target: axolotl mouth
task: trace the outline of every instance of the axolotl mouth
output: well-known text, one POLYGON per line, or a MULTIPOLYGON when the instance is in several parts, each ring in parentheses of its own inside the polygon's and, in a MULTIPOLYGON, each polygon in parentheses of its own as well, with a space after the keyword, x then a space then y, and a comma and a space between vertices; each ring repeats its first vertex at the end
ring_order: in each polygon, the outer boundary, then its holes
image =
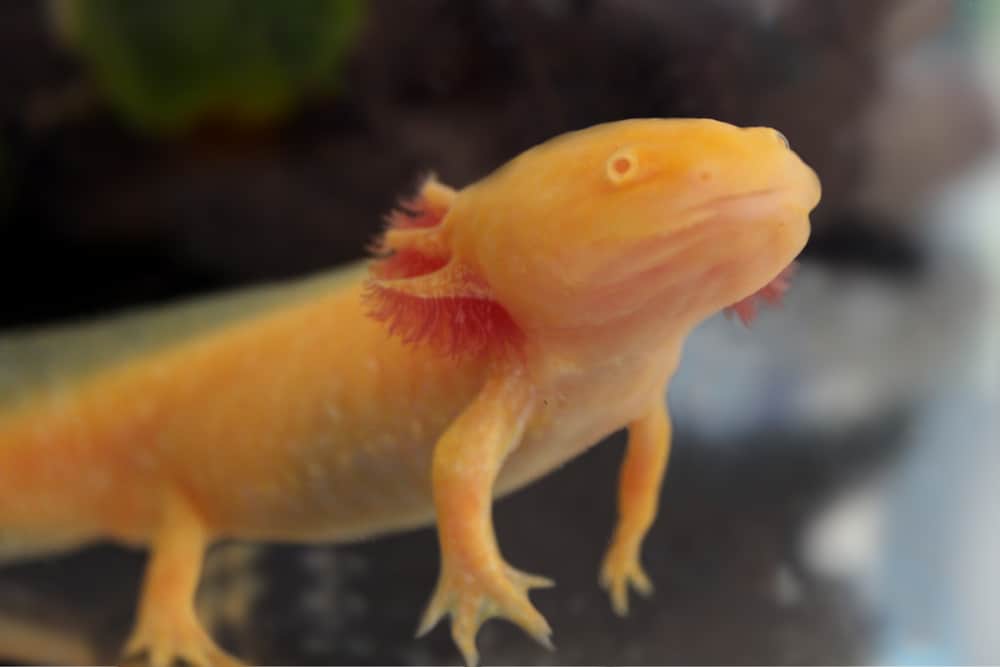
MULTIPOLYGON (((725 316, 738 318, 743 325, 749 327, 755 320, 762 305, 776 307, 781 305, 785 294, 790 289, 791 281, 799 265, 793 260, 776 276, 760 289, 744 298, 723 309, 725 316)), ((721 213, 727 209, 738 207, 744 216, 751 217, 756 208, 760 218, 769 215, 773 206, 791 196, 794 200, 802 197, 798 190, 772 188, 755 192, 715 200, 710 204, 715 211, 721 213)), ((811 194, 806 189, 805 194, 811 194)))
MULTIPOLYGON (((671 214, 672 222, 666 232, 637 244, 594 273, 601 275, 603 285, 590 289, 589 295, 606 313, 608 308, 616 308, 622 314, 657 303, 657 309, 665 303, 674 316, 681 316, 693 301, 688 295, 706 286, 711 294, 718 288, 717 283, 731 283, 729 276, 742 270, 743 263, 757 261, 752 257, 748 258, 746 248, 740 250, 740 256, 725 256, 727 244, 718 244, 719 236, 737 232, 748 247, 762 242, 769 243, 772 237, 766 230, 786 228, 783 224, 772 226, 771 221, 792 222, 812 206, 797 189, 775 187, 714 198, 671 214), (655 296, 636 294, 636 284, 654 286, 655 296)), ((791 255, 785 268, 756 291, 722 308, 726 316, 735 316, 747 327, 754 322, 762 305, 779 306, 791 284, 796 267, 791 255)), ((758 263, 752 272, 761 270, 758 263)))
POLYGON ((784 295, 790 287, 790 281, 797 269, 797 262, 793 262, 766 285, 754 293, 724 309, 724 313, 728 317, 736 316, 746 327, 750 326, 756 318, 761 304, 772 306, 781 306, 784 295))

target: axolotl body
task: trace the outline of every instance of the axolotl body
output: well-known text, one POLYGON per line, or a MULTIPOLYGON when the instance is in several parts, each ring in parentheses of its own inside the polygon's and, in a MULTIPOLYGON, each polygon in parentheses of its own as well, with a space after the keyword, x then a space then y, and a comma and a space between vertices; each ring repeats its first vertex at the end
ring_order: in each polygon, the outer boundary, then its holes
POLYGON ((809 238, 809 213, 820 200, 819 181, 776 131, 698 119, 639 119, 606 124, 561 136, 530 149, 475 184, 456 191, 431 178, 393 214, 368 267, 352 267, 297 284, 53 332, 29 332, 0 342, 0 461, 0 556, 16 559, 107 538, 151 549, 136 622, 124 654, 142 654, 156 667, 180 658, 196 665, 235 664, 200 627, 192 606, 204 551, 216 539, 343 542, 436 522, 441 550, 440 578, 419 627, 422 633, 450 614, 454 639, 469 665, 478 660, 474 637, 484 619, 503 616, 546 645, 551 629, 527 597, 529 589, 552 582, 512 568, 501 555, 491 524, 491 501, 548 473, 617 429, 628 427, 628 445, 620 475, 618 519, 600 573, 617 612, 626 612, 628 589, 648 593, 652 584, 640 565, 640 546, 654 519, 671 441, 665 393, 686 336, 702 320, 727 307, 750 320, 757 299, 775 300, 785 290, 786 271, 809 238))

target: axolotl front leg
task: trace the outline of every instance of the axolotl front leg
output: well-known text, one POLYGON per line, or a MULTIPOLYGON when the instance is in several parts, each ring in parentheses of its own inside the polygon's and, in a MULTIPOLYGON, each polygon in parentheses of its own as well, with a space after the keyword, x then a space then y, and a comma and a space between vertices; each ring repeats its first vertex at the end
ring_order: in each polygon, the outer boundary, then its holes
POLYGON ((652 400, 647 413, 628 425, 628 445, 620 473, 618 495, 618 520, 600 572, 601 585, 609 591, 614 611, 623 616, 628 612, 628 590, 630 585, 645 596, 652 592, 652 583, 640 564, 641 544, 656 517, 661 487, 669 456, 671 437, 671 426, 664 396, 660 393, 652 400))
POLYGON ((545 646, 551 648, 549 625, 527 598, 528 589, 553 585, 548 579, 523 573, 509 566, 501 556, 493 529, 491 510, 494 483, 505 459, 518 445, 535 404, 534 388, 521 373, 515 371, 497 375, 487 381, 479 395, 451 425, 435 446, 432 465, 432 479, 441 554, 441 569, 437 586, 419 627, 418 636, 426 633, 446 614, 452 615, 452 635, 467 664, 475 665, 478 658, 475 637, 480 625, 490 617, 503 617, 518 625, 545 646))
MULTIPOLYGON (((479 658, 474 639, 481 624, 490 617, 502 617, 515 623, 542 644, 551 649, 549 624, 528 600, 528 589, 551 586, 551 580, 521 572, 506 564, 500 553, 492 523, 491 510, 494 483, 506 457, 517 447, 535 403, 533 387, 517 372, 492 378, 470 406, 456 419, 435 446, 432 467, 432 478, 442 562, 438 584, 419 627, 418 636, 428 632, 446 613, 452 615, 452 636, 470 667, 479 658)), ((641 593, 650 593, 653 587, 639 563, 640 546, 655 518, 659 493, 669 453, 670 423, 661 394, 651 401, 648 411, 629 425, 629 444, 620 475, 618 523, 601 571, 602 584, 609 590, 615 611, 623 615, 627 610, 627 592, 630 584, 641 593)))

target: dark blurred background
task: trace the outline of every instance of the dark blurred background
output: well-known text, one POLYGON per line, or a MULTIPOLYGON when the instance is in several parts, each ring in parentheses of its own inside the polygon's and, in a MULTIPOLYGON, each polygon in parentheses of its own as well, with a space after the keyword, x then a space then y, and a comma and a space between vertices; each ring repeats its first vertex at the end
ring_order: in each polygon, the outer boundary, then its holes
MULTIPOLYGON (((536 664, 999 662, 1000 510, 997 408, 1000 389, 1000 169, 995 140, 1000 80, 1000 3, 984 0, 321 0, 54 0, 0 5, 0 328, 10 330, 305 274, 361 257, 393 202, 430 170, 455 187, 472 182, 518 152, 558 133, 628 116, 707 116, 738 124, 776 126, 820 176, 825 190, 799 276, 784 311, 767 313, 750 332, 718 317, 695 332, 671 393, 677 440, 658 521, 643 553, 658 593, 617 620, 595 580, 611 526, 620 436, 496 507, 497 530, 509 560, 530 571, 557 576, 559 587, 533 596, 554 627, 557 652, 548 654, 503 622, 489 623, 480 634, 480 652, 489 663, 536 664)), ((438 664, 458 659, 444 628, 418 642, 411 637, 438 570, 435 538, 428 530, 340 548, 224 544, 210 557, 200 610, 221 641, 247 659, 266 664, 438 664)), ((13 661, 113 661, 130 621, 144 555, 100 545, 78 554, 0 569, 0 657, 13 661)))

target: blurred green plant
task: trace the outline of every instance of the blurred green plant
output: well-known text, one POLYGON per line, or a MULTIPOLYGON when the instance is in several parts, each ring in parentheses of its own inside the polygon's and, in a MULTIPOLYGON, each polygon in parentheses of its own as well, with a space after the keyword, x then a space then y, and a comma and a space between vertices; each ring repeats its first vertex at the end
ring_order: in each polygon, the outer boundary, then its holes
POLYGON ((150 130, 164 132, 182 131, 208 119, 252 125, 268 123, 287 113, 307 92, 336 90, 346 54, 359 32, 365 0, 59 0, 53 18, 57 32, 82 55, 105 95, 131 124, 150 130))

